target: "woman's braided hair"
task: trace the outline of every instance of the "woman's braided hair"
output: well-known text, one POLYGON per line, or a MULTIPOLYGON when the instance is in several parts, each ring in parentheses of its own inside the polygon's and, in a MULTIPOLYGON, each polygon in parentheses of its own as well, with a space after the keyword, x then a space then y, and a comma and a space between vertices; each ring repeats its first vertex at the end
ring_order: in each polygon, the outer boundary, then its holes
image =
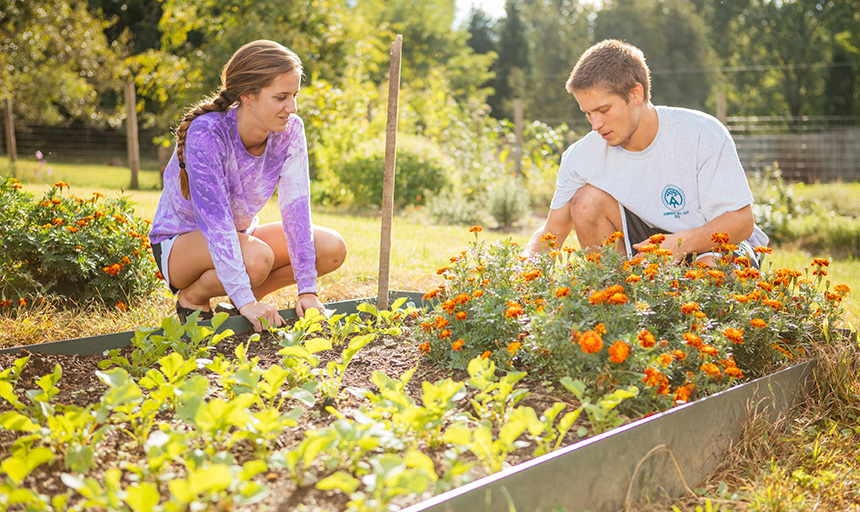
POLYGON ((237 50, 222 70, 220 91, 196 104, 185 114, 176 131, 177 153, 180 169, 180 184, 183 197, 190 199, 190 192, 184 154, 187 130, 193 120, 199 116, 211 112, 223 112, 239 101, 243 94, 255 94, 272 83, 276 77, 289 72, 302 72, 302 63, 298 56, 292 51, 278 43, 266 40, 258 40, 246 44, 237 50))

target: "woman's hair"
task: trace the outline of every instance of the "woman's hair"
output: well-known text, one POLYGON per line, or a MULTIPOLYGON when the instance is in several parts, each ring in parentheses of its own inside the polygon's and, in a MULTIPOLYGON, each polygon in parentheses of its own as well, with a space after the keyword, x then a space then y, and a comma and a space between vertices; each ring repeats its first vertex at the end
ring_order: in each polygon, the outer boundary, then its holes
POLYGON ((185 114, 176 131, 177 153, 180 169, 180 184, 183 197, 190 198, 190 192, 187 172, 185 168, 184 150, 188 128, 193 120, 203 114, 211 112, 223 112, 239 101, 242 94, 255 94, 272 83, 276 77, 288 72, 302 72, 302 64, 300 58, 292 51, 278 43, 266 40, 258 40, 246 44, 237 50, 224 67, 221 74, 221 86, 218 92, 196 104, 185 114))
POLYGON ((643 87, 645 102, 650 101, 650 72, 643 53, 640 49, 632 45, 613 39, 609 39, 598 43, 586 50, 575 65, 566 84, 566 90, 572 94, 576 91, 583 91, 599 87, 603 87, 627 101, 630 90, 638 83, 643 87))

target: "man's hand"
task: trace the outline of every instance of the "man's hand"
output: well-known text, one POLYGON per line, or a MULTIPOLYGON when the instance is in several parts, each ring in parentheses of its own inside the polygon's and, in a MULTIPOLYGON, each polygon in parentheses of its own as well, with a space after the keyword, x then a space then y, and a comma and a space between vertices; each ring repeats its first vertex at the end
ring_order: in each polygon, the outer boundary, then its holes
POLYGON ((239 308, 239 312, 250 321, 254 328, 255 332, 260 332, 264 329, 262 321, 266 322, 268 327, 279 327, 285 325, 286 321, 281 317, 276 308, 264 302, 254 301, 239 308))
POLYGON ((302 318, 307 310, 314 308, 321 312, 323 311, 324 307, 319 300, 317 295, 312 293, 300 294, 295 305, 296 314, 302 318))

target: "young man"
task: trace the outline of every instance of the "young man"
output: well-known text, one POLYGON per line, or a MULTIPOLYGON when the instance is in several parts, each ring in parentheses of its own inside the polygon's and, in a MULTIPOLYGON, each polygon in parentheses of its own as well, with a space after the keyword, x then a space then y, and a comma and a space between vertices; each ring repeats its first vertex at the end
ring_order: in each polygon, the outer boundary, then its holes
POLYGON ((751 207, 753 199, 733 142, 726 128, 713 117, 697 111, 652 105, 650 101, 650 73, 640 49, 616 40, 605 40, 588 49, 577 62, 566 85, 591 123, 592 131, 565 151, 560 165, 556 189, 547 220, 531 237, 525 252, 533 253, 544 249, 543 234, 551 233, 561 245, 573 228, 582 248, 595 248, 615 231, 625 235, 617 249, 631 258, 653 233, 667 234, 662 246, 673 251, 675 262, 694 257, 705 263, 712 263, 713 233, 727 233, 731 243, 741 246, 756 266, 758 262, 751 248, 767 245, 768 237, 755 225, 751 207))

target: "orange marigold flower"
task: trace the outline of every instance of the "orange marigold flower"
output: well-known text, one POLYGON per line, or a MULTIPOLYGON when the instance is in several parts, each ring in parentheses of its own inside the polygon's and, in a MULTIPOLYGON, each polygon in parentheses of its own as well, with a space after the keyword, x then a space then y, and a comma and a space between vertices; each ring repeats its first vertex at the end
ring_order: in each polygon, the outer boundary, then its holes
POLYGON ((474 298, 481 297, 485 292, 484 290, 480 289, 479 290, 475 290, 472 295, 473 295, 474 298))
POLYGON ((721 280, 725 278, 725 274, 720 270, 716 269, 711 269, 706 272, 708 276, 712 278, 717 280, 721 280))
POLYGON ((765 320, 759 318, 755 318, 750 321, 751 326, 754 327, 759 328, 763 328, 767 326, 767 324, 765 320))
POLYGON ((664 242, 666 238, 664 234, 660 233, 652 235, 648 238, 649 243, 658 245, 664 242))
POLYGON ((685 351, 679 349, 675 349, 674 351, 673 349, 672 356, 677 360, 682 361, 686 359, 686 352, 683 352, 685 351))
POLYGON ((612 244, 623 237, 623 234, 619 231, 617 231, 613 233, 602 243, 603 246, 607 246, 612 244))
POLYGON ((521 348, 522 344, 523 343, 517 342, 511 342, 507 347, 507 351, 512 357, 516 352, 517 350, 521 348))
POLYGON ((683 386, 679 386, 676 390, 674 397, 674 401, 676 405, 688 402, 692 392, 694 388, 694 384, 688 384, 683 386))
POLYGON ((711 239, 714 243, 719 244, 724 244, 728 243, 729 239, 728 234, 726 233, 714 233, 711 237, 711 239))
POLYGON ((54 183, 54 187, 59 188, 67 187, 71 186, 67 183, 63 181, 60 181, 55 184, 54 183))
POLYGON ((771 254, 773 250, 769 247, 762 246, 758 246, 754 248, 754 252, 756 253, 765 254, 771 254))
POLYGON ((641 277, 635 274, 631 274, 624 280, 628 283, 637 283, 641 281, 641 277))
POLYGON ((618 340, 611 345, 608 350, 610 357, 610 361, 614 363, 623 363, 629 355, 630 349, 628 345, 624 341, 618 340))
POLYGON ((27 302, 27 299, 25 298, 19 298, 17 302, 19 306, 26 306, 27 302))
POLYGON ((435 328, 440 329, 441 329, 449 325, 449 321, 445 318, 441 316, 437 316, 435 319, 435 328))
POLYGON ((431 322, 421 322, 420 325, 422 329, 423 332, 427 332, 431 331, 433 327, 433 323, 431 322))
POLYGON ((744 377, 742 370, 741 370, 735 366, 731 366, 724 369, 725 375, 734 378, 740 379, 744 377))
POLYGON ((628 302, 628 297, 623 293, 619 292, 613 294, 608 298, 606 302, 611 305, 620 305, 624 304, 628 302))
POLYGON ((647 368, 644 370, 645 376, 642 380, 646 385, 654 387, 658 386, 662 387, 668 384, 668 380, 666 376, 659 371, 655 369, 651 368, 647 368))
POLYGON ((65 222, 62 219, 58 218, 54 218, 51 223, 57 226, 61 225, 65 222))
POLYGON ((103 267, 103 271, 109 275, 114 276, 118 274, 122 269, 122 267, 119 263, 115 263, 109 266, 103 267))
POLYGON ((834 291, 841 294, 841 295, 845 295, 851 291, 848 285, 844 284, 838 284, 834 287, 834 291))
POLYGON ((683 335, 683 339, 685 340, 686 344, 694 347, 699 348, 703 345, 702 339, 694 333, 688 332, 683 335))
POLYGON ((655 338, 652 333, 647 330, 643 330, 638 334, 638 338, 640 345, 644 348, 650 348, 654 346, 656 342, 655 338))
POLYGON ((526 282, 533 280, 541 276, 542 274, 541 270, 537 269, 533 269, 533 270, 528 271, 521 274, 523 278, 526 282))
POLYGON ((438 287, 424 294, 422 297, 424 300, 428 300, 433 298, 437 296, 441 291, 438 287))
POLYGON ((603 347, 603 343, 601 334, 592 330, 584 332, 578 339, 578 342, 584 353, 590 354, 599 352, 603 347))
POLYGON ((448 267, 442 267, 438 269, 437 270, 436 272, 438 276, 446 272, 451 269, 448 267))
POLYGON ((481 232, 483 228, 479 225, 474 225, 469 228, 469 232, 481 232))
POLYGON ((461 311, 456 313, 456 319, 459 320, 464 320, 467 318, 467 314, 465 311, 461 311))
POLYGON ((604 291, 595 291, 590 295, 589 300, 590 304, 595 305, 602 303, 607 297, 607 293, 604 291))
POLYGON ((699 311, 699 306, 697 303, 693 302, 689 302, 682 305, 681 308, 682 313, 683 313, 688 315, 693 313, 699 311))
POLYGON ((698 348, 701 355, 715 357, 719 354, 717 349, 711 345, 707 344, 703 344, 702 346, 698 348))
POLYGON ((814 258, 812 264, 817 266, 820 267, 826 267, 830 265, 830 261, 828 259, 822 258, 814 258))
POLYGON ((704 274, 699 270, 698 270, 691 269, 686 271, 684 277, 687 279, 692 279, 694 280, 702 277, 704 274))
POLYGON ((568 287, 561 287, 557 289, 556 289, 554 293, 554 296, 558 298, 563 297, 570 295, 570 288, 568 287))
POLYGON ((453 299, 448 299, 442 303, 440 307, 445 311, 450 313, 454 312, 456 308, 456 304, 453 299))
POLYGON ((156 271, 156 278, 160 280, 164 280, 164 277, 160 271, 156 271))
POLYGON ((4 300, 0 300, 0 307, 4 308, 9 306, 13 304, 12 301, 3 299, 4 300))
POLYGON ((67 226, 65 229, 73 233, 77 232, 79 229, 78 227, 74 226, 67 226))
POLYGON ((520 316, 524 314, 522 307, 517 303, 513 303, 505 309, 505 318, 515 318, 520 316))
POLYGON ((450 329, 446 329, 442 331, 439 334, 440 339, 443 339, 448 338, 452 335, 452 331, 450 329))
POLYGON ((428 342, 424 342, 424 343, 419 344, 418 348, 422 353, 427 354, 430 352, 431 348, 429 343, 428 342))
POLYGON ((127 256, 123 256, 122 258, 122 262, 125 266, 126 265, 130 264, 130 260, 127 256))
POLYGON ((761 302, 765 305, 772 308, 772 309, 777 310, 781 309, 783 307, 783 303, 777 300, 771 299, 766 299, 761 302))
POLYGON ((116 308, 124 312, 128 310, 128 306, 124 303, 121 301, 120 301, 116 304, 116 308))
POLYGON ((664 368, 667 367, 673 362, 674 358, 671 354, 666 353, 659 355, 658 360, 659 364, 661 364, 664 368))
POLYGON ((471 300, 471 296, 467 293, 459 293, 452 299, 455 304, 464 304, 470 300, 471 300))
POLYGON ((727 328, 723 330, 723 334, 732 342, 738 344, 743 344, 743 337, 744 333, 743 330, 734 328, 727 328))
POLYGON ((463 347, 465 343, 463 339, 458 339, 452 343, 452 349, 456 351, 460 351, 463 347))
POLYGON ((715 379, 719 379, 722 375, 719 368, 716 364, 710 363, 706 363, 701 366, 701 370, 711 377, 715 379))
POLYGON ((601 322, 596 325, 594 329, 597 332, 601 334, 606 334, 607 331, 605 325, 601 322))

